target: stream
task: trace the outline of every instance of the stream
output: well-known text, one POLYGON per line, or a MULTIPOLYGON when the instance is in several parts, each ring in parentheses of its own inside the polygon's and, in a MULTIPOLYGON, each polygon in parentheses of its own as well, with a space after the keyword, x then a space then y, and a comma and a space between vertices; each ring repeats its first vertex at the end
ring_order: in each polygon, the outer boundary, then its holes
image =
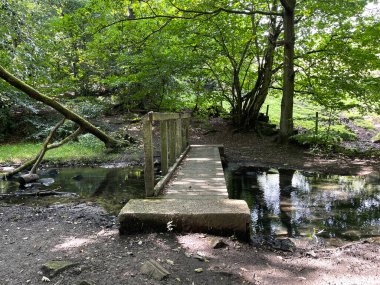
POLYGON ((226 180, 230 198, 243 199, 247 202, 251 210, 253 235, 265 235, 296 237, 301 236, 313 238, 315 237, 336 238, 347 240, 356 240, 369 237, 380 236, 380 177, 375 175, 363 176, 342 176, 303 172, 285 169, 281 170, 273 169, 247 168, 234 171, 226 170, 226 180))
MULTIPOLYGON (((337 238, 347 240, 355 240, 368 237, 380 236, 380 175, 358 176, 344 176, 328 175, 283 169, 244 168, 236 169, 226 168, 225 173, 229 197, 233 199, 244 199, 251 210, 253 235, 258 235, 279 237, 283 236, 294 237, 312 237, 337 238)), ((26 189, 20 191, 46 190, 53 190, 77 193, 76 199, 83 201, 91 201, 99 203, 115 216, 130 198, 145 198, 143 172, 141 167, 111 168, 103 167, 75 167, 73 168, 61 168, 45 170, 40 174, 43 184, 31 185, 26 189)), ((10 203, 18 203, 33 200, 33 204, 48 199, 48 203, 59 202, 66 198, 52 196, 47 198, 35 197, 12 198, 4 201, 10 203)), ((20 190, 18 182, 0 180, 0 194, 13 193, 20 190)))

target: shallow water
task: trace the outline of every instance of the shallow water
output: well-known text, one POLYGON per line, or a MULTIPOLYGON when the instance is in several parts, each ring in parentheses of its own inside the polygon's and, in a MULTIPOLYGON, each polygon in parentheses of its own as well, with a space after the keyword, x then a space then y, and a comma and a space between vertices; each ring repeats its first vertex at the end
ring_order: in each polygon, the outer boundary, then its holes
MULTIPOLYGON (((237 171, 226 168, 225 175, 230 198, 246 200, 251 210, 252 224, 252 232, 256 235, 289 236, 293 237, 300 236, 335 238, 353 240, 366 237, 380 236, 380 175, 364 176, 339 176, 308 173, 291 170, 284 170, 249 168, 237 171)), ((77 193, 82 200, 98 202, 113 214, 117 214, 130 198, 145 198, 144 181, 141 167, 113 168, 77 168, 62 168, 40 174, 42 178, 53 178, 55 182, 48 186, 37 185, 38 189, 45 190, 53 190, 77 193)), ((12 181, 0 181, 0 194, 11 193, 19 190, 19 183, 12 181)), ((52 196, 48 202, 60 201, 60 197, 52 196)), ((17 199, 13 202, 19 203, 17 199)))
POLYGON ((326 175, 314 173, 305 173, 291 170, 255 169, 251 168, 236 172, 226 169, 226 177, 230 198, 246 200, 251 210, 252 224, 252 230, 254 234, 295 237, 300 236, 312 237, 319 236, 327 238, 337 238, 353 240, 366 237, 380 236, 380 177, 373 176, 344 176, 326 175))
MULTIPOLYGON (((54 182, 48 186, 38 185, 33 187, 42 190, 52 190, 75 193, 83 200, 99 202, 109 211, 116 214, 129 199, 136 198, 141 198, 145 197, 144 180, 141 167, 111 168, 104 168, 98 167, 94 168, 86 167, 78 167, 74 168, 58 168, 52 169, 39 173, 43 182, 49 182, 49 180, 54 179, 54 182)), ((10 181, 0 181, 0 193, 3 194, 15 192, 20 190, 18 182, 10 181)), ((60 197, 53 196, 49 198, 59 201, 60 197)), ((33 189, 25 189, 21 191, 33 191, 33 189)))

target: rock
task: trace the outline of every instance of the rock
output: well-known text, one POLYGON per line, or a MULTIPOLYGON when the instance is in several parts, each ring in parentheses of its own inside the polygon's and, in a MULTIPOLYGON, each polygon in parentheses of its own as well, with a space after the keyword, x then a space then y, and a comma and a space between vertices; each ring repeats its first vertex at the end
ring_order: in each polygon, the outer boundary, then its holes
POLYGON ((221 248, 227 247, 228 246, 223 240, 223 239, 215 237, 212 237, 208 239, 208 242, 212 248, 216 249, 221 248))
POLYGON ((0 172, 7 172, 5 173, 11 172, 15 170, 15 167, 0 167, 0 172))
POLYGON ((47 262, 43 265, 42 265, 41 269, 43 273, 44 274, 50 277, 53 277, 62 272, 68 269, 77 265, 79 264, 68 261, 53 261, 55 260, 47 262))
POLYGON ((83 178, 84 177, 80 174, 73 176, 72 179, 78 181, 82 180, 83 178))
POLYGON ((39 188, 39 187, 43 185, 40 183, 28 183, 24 185, 22 185, 24 186, 20 188, 25 189, 39 188))
POLYGON ((284 251, 288 251, 293 252, 295 248, 295 244, 289 239, 277 239, 273 241, 272 246, 275 249, 284 251))
POLYGON ((205 257, 197 254, 197 255, 194 256, 194 258, 200 261, 206 262, 207 260, 205 257))
POLYGON ((199 273, 203 272, 203 268, 196 268, 194 271, 194 272, 199 273))
POLYGON ((141 273, 147 275, 151 278, 155 279, 156 280, 162 280, 171 274, 157 262, 154 260, 150 259, 149 261, 145 262, 142 266, 140 270, 141 273))
POLYGON ((167 259, 166 262, 171 265, 174 265, 174 261, 173 261, 169 259, 167 259))
POLYGON ((317 254, 313 251, 308 251, 307 253, 306 251, 306 256, 311 256, 309 257, 317 258, 317 254))
POLYGON ((38 182, 45 186, 49 186, 53 184, 56 181, 52 178, 42 178, 37 181, 38 182))

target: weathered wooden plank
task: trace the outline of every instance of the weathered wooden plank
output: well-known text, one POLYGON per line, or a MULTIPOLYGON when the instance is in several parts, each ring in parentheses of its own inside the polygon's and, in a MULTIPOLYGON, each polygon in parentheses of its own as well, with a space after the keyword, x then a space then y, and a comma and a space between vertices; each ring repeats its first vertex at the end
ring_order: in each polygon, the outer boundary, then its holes
POLYGON ((164 113, 150 112, 141 119, 143 120, 149 120, 148 114, 152 113, 152 120, 155 121, 161 121, 177 119, 181 117, 182 118, 190 118, 192 114, 188 113, 164 113))
POLYGON ((153 117, 151 118, 155 121, 161 121, 168 120, 177 119, 181 116, 180 115, 179 113, 159 113, 153 112, 153 117))
POLYGON ((182 161, 185 157, 188 152, 189 152, 190 148, 190 146, 188 146, 185 150, 179 157, 174 164, 168 170, 167 174, 156 184, 154 188, 154 192, 156 196, 160 194, 162 190, 171 178, 178 166, 182 161))
POLYGON ((149 197, 154 195, 154 177, 153 154, 153 150, 152 127, 152 113, 149 113, 148 116, 149 119, 143 121, 143 131, 144 151, 145 157, 144 174, 145 186, 146 196, 149 197))
POLYGON ((161 145, 161 170, 163 175, 167 174, 169 166, 168 155, 168 121, 161 121, 160 124, 161 145))

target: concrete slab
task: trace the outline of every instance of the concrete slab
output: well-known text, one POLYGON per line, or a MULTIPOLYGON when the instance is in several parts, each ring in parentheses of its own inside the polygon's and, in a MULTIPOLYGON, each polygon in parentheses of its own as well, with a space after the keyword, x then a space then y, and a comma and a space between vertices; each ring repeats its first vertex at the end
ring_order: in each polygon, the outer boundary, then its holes
POLYGON ((222 235, 229 235, 233 234, 242 239, 246 239, 249 237, 250 211, 246 202, 242 200, 220 199, 205 199, 200 200, 190 199, 132 199, 124 206, 119 215, 120 229, 120 233, 125 234, 130 234, 138 232, 164 231, 168 230, 167 226, 170 221, 174 231, 181 232, 203 232, 222 235))

